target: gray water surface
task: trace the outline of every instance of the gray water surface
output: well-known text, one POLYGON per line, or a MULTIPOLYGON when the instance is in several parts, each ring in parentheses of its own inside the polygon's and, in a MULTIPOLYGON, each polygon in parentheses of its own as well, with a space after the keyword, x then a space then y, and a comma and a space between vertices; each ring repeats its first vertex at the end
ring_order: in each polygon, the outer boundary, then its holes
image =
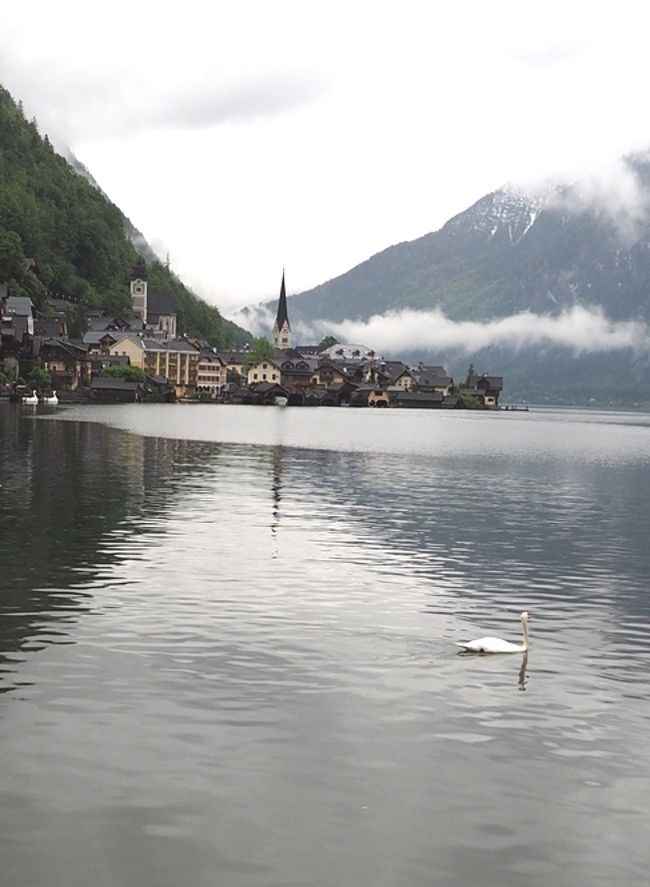
POLYGON ((165 405, 55 409, 0 405, 0 755, 2 779, 0 882, 8 887, 208 887, 332 887, 336 885, 574 887, 648 884, 650 800, 649 470, 650 415, 558 411, 490 414, 165 405), (531 611, 530 655, 479 657, 457 655, 454 642, 487 633, 518 640, 520 609, 531 611))

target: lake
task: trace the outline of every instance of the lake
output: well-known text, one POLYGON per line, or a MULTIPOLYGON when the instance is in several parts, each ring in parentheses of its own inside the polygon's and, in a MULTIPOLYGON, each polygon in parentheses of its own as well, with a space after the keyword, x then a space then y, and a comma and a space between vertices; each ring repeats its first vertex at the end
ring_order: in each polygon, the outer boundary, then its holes
POLYGON ((1 882, 9 887, 340 887, 497 887, 639 887, 648 883, 650 800, 650 541, 650 415, 562 410, 495 413, 172 405, 37 408, 0 404, 0 640, 1 882), (531 648, 527 656, 459 656, 454 643, 488 633, 518 641, 520 610, 530 611, 531 648))

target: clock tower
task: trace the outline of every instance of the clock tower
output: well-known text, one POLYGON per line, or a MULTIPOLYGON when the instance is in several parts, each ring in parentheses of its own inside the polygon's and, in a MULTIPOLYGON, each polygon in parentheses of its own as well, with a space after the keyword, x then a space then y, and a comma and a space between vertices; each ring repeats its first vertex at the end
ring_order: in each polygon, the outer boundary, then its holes
POLYGON ((148 286, 146 268, 144 261, 140 260, 134 265, 131 276, 130 288, 134 315, 142 321, 145 328, 147 321, 147 292, 148 286))

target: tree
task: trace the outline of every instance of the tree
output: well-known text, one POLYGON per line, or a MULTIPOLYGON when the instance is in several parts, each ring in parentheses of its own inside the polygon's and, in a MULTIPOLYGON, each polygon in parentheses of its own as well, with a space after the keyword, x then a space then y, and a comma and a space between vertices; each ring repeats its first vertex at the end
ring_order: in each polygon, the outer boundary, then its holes
POLYGON ((25 257, 20 237, 14 232, 0 227, 0 281, 5 282, 12 278, 21 278, 24 272, 25 262, 25 257))
POLYGON ((275 349, 269 340, 264 337, 254 339, 244 361, 246 367, 252 366, 263 360, 272 358, 275 353, 275 349))
POLYGON ((141 368, 125 364, 120 365, 116 365, 106 368, 102 372, 102 376, 117 378, 121 378, 127 381, 142 382, 146 382, 146 377, 144 372, 141 368))
POLYGON ((326 335, 321 341, 318 346, 319 351, 323 351, 335 345, 339 344, 338 340, 332 335, 326 335))
POLYGON ((46 370, 37 366, 33 366, 26 378, 26 383, 28 387, 38 390, 39 389, 50 386, 52 381, 50 373, 46 370))

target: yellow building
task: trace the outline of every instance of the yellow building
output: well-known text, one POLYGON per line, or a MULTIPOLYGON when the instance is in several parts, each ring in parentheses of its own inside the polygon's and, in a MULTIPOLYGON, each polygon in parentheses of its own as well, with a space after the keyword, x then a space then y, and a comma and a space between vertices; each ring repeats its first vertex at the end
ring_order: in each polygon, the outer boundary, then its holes
POLYGON ((184 339, 179 339, 172 341, 162 341, 147 339, 145 343, 144 369, 147 374, 165 378, 175 389, 177 397, 190 397, 194 395, 197 385, 197 376, 200 353, 195 347, 184 339))
POLYGON ((143 340, 135 334, 128 334, 123 336, 116 341, 108 349, 108 354, 112 356, 128 356, 130 365, 144 369, 144 364, 145 346, 143 340))
POLYGON ((259 361, 248 369, 247 378, 248 386, 261 382, 267 382, 280 384, 281 378, 281 369, 279 365, 272 360, 267 358, 259 361))

